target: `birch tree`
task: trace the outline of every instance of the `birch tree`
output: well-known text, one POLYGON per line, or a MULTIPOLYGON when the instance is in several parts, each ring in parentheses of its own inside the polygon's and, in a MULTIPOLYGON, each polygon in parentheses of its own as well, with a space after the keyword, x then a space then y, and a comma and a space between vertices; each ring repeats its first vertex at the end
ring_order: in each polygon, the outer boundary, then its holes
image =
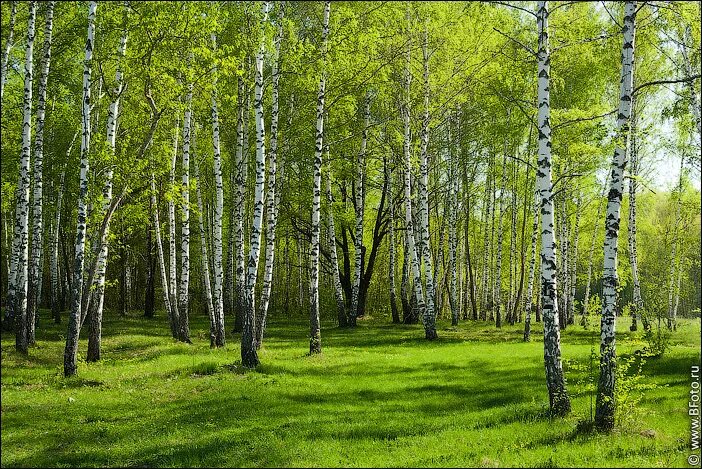
MULTIPOLYGON (((326 188, 328 207, 328 230, 333 281, 334 293, 337 306, 337 314, 340 327, 347 327, 347 318, 343 293, 339 272, 338 259, 336 245, 335 225, 334 220, 333 200, 331 188, 331 172, 327 170, 326 188)), ((327 161, 330 161, 329 156, 329 150, 327 145, 326 149, 327 161)))
POLYGON ((263 7, 263 16, 261 22, 261 28, 262 40, 256 57, 255 76, 255 97, 254 104, 256 116, 256 178, 254 199, 253 222, 251 228, 248 268, 245 285, 243 325, 241 343, 241 357, 243 367, 254 368, 259 364, 255 341, 255 288, 256 284, 260 251, 261 233, 263 214, 263 205, 265 177, 265 133, 263 103, 263 87, 264 33, 270 7, 270 2, 265 1, 263 7))
POLYGON ((161 276, 164 305, 169 321, 170 330, 173 338, 177 340, 178 334, 179 322, 175 314, 177 314, 172 304, 176 299, 172 297, 167 273, 161 234, 159 216, 159 211, 156 196, 155 178, 152 172, 151 181, 151 205, 153 208, 153 219, 158 259, 160 275, 161 276))
POLYGON ((36 317, 41 290, 44 230, 43 219, 43 141, 46 107, 47 84, 50 65, 53 22, 53 14, 55 2, 51 1, 46 6, 46 16, 40 77, 39 78, 35 126, 33 190, 33 211, 31 261, 29 270, 30 278, 28 287, 27 328, 27 344, 32 346, 35 342, 35 331, 36 317))
POLYGON ((181 268, 178 295, 179 335, 179 340, 191 344, 189 326, 189 288, 190 266, 190 202, 189 198, 190 172, 190 153, 192 122, 192 101, 193 85, 191 81, 188 85, 188 91, 186 101, 186 108, 184 116, 182 153, 182 191, 181 214, 181 268))
MULTIPOLYGON (((219 117, 217 101, 217 72, 216 64, 213 70, 213 85, 211 103, 211 110, 214 154, 213 159, 216 194, 216 199, 214 215, 213 252, 214 262, 214 282, 213 303, 215 346, 220 347, 225 345, 224 313, 223 296, 223 261, 222 238, 222 226, 224 195, 220 147, 220 140, 219 117)), ((213 31, 211 38, 213 52, 216 52, 216 35, 213 31)))
POLYGON ((74 264, 70 313, 64 355, 64 376, 71 376, 77 374, 77 366, 78 340, 80 329, 84 268, 85 257, 87 205, 89 165, 89 149, 91 128, 90 123, 90 105, 91 65, 95 34, 95 22, 97 2, 91 1, 89 5, 88 18, 88 29, 85 53, 83 76, 83 89, 81 131, 82 135, 81 146, 80 177, 80 188, 79 192, 74 264))
POLYGON ((277 166, 279 107, 280 51, 283 34, 283 25, 285 2, 281 2, 277 21, 278 27, 274 42, 275 52, 272 68, 272 106, 270 148, 269 152, 268 181, 266 199, 266 214, 267 218, 266 237, 266 246, 260 309, 257 319, 256 332, 256 346, 260 348, 265 328, 272 287, 276 234, 277 219, 278 213, 279 193, 276 189, 277 175, 277 166))
POLYGON ((28 354, 28 319, 27 310, 29 239, 29 210, 30 188, 31 142, 32 92, 34 70, 33 63, 33 47, 35 36, 36 2, 31 1, 29 5, 27 41, 25 52, 24 77, 22 145, 20 161, 20 170, 17 188, 17 197, 15 213, 15 238, 13 242, 13 249, 16 244, 16 265, 14 273, 14 277, 9 280, 14 283, 13 293, 17 296, 11 300, 8 292, 8 306, 13 309, 10 318, 15 320, 16 350, 21 353, 28 354))
POLYGON ((531 314, 533 306, 534 290, 533 292, 536 261, 536 251, 538 235, 539 211, 539 206, 538 191, 535 191, 534 203, 533 204, 533 220, 531 242, 528 280, 526 297, 525 300, 526 304, 525 311, 524 334, 523 338, 526 342, 531 340, 531 314))
POLYGON ((0 100, 4 95, 4 89, 7 78, 7 71, 9 60, 9 55, 14 43, 13 44, 14 31, 17 9, 17 1, 11 1, 11 8, 10 19, 8 29, 8 36, 5 48, 3 52, 0 74, 0 100))
POLYGON ((217 346, 216 341, 216 337, 218 333, 218 319, 213 304, 213 299, 211 286, 208 254, 205 228, 203 220, 203 206, 201 192, 201 181, 199 173, 199 165, 194 157, 194 167, 196 182, 196 191, 198 215, 198 222, 200 238, 201 258, 203 273, 202 278, 203 282, 205 305, 210 322, 210 329, 209 336, 211 349, 217 346))
POLYGON ((539 0, 536 13, 538 36, 538 51, 537 55, 538 77, 537 85, 538 95, 538 112, 537 116, 538 138, 538 157, 536 173, 536 179, 540 200, 541 224, 541 299, 543 311, 544 345, 544 357, 550 409, 553 414, 561 416, 570 412, 571 405, 566 387, 561 358, 558 305, 556 291, 556 281, 557 275, 555 257, 554 213, 552 187, 551 127, 550 120, 550 56, 548 30, 548 2, 539 0))
POLYGON ((626 167, 633 88, 633 78, 636 1, 627 1, 625 4, 622 53, 622 65, 620 85, 620 99, 617 120, 617 140, 610 173, 610 182, 605 224, 603 287, 603 301, 601 321, 600 365, 595 418, 595 424, 599 429, 609 431, 614 427, 615 409, 614 394, 615 386, 616 347, 615 336, 616 314, 618 295, 617 252, 621 203, 623 192, 624 171, 626 167))

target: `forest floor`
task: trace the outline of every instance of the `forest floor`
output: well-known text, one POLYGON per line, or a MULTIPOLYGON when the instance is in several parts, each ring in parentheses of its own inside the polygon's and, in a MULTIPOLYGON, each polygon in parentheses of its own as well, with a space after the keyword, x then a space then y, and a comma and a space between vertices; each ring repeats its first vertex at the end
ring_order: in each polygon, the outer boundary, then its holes
MULTIPOLYGON (((339 330, 330 321, 322 324, 323 355, 308 357, 307 324, 302 315, 296 320, 271 320, 260 356, 262 364, 255 372, 240 368, 239 336, 231 337, 224 350, 209 350, 207 318, 198 316, 191 319, 193 346, 172 342, 165 318, 119 317, 108 314, 104 322, 103 361, 91 364, 80 361, 78 378, 62 378, 65 323, 58 326, 44 320, 38 329, 38 342, 26 358, 15 353, 13 334, 2 333, 1 467, 134 466, 367 466, 686 467, 690 448, 690 418, 687 413, 691 386, 691 366, 700 362, 700 320, 683 320, 671 341, 673 347, 660 358, 648 358, 626 396, 618 429, 610 436, 588 431, 594 396, 590 389, 597 378, 597 363, 590 354, 598 348, 599 326, 588 330, 572 325, 562 335, 562 350, 574 412, 564 419, 550 419, 544 373, 541 324, 534 324, 533 343, 522 343, 522 323, 497 329, 489 323, 466 321, 454 329, 445 321, 438 322, 439 341, 424 341, 422 326, 390 325, 385 318, 364 318, 355 330, 339 330)), ((645 346, 641 332, 629 333, 629 318, 621 318, 618 327, 618 352, 622 359, 645 346)), ((629 367, 629 375, 636 375, 637 363, 629 367)), ((80 340, 82 357, 88 341, 80 340)))

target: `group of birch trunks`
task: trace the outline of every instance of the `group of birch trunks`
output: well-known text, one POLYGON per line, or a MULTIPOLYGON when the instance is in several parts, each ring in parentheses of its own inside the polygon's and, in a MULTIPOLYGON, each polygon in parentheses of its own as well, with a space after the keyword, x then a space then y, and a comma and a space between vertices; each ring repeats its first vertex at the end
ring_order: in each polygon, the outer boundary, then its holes
POLYGON ((100 360, 103 309, 111 308, 122 314, 141 308, 148 318, 163 308, 173 340, 192 343, 189 314, 206 314, 210 319, 209 342, 214 349, 240 333, 242 366, 256 368, 269 314, 309 313, 309 353, 322 352, 322 319, 334 319, 340 327, 353 327, 366 315, 389 311, 392 323, 422 324, 426 340, 439 339, 437 319, 490 321, 496 325, 523 323, 523 340, 530 341, 533 321, 542 322, 546 379, 551 412, 562 416, 571 410, 561 359, 560 334, 569 327, 591 327, 593 304, 602 321, 596 423, 603 430, 614 427, 615 319, 628 306, 632 330, 651 328, 656 317, 674 331, 681 298, 689 311, 699 306, 699 289, 691 273, 699 263, 689 231, 699 227, 699 206, 689 202, 689 174, 699 174, 699 99, 699 26, 685 21, 699 17, 699 8, 671 3, 672 19, 657 5, 628 1, 614 9, 540 1, 534 7, 522 2, 461 5, 380 4, 249 2, 240 4, 91 3, 3 2, 2 101, 7 87, 22 104, 17 113, 3 110, 3 139, 16 129, 15 148, 3 142, 2 271, 8 277, 2 327, 15 332, 17 352, 28 354, 42 321, 67 322, 64 375, 77 374, 80 330, 88 322, 88 361, 100 360), (641 173, 655 131, 647 106, 660 86, 675 86, 680 97, 675 118, 679 166, 671 193, 660 197, 668 217, 652 221, 665 229, 665 239, 643 270, 637 256, 637 200, 648 187, 641 173), (569 77, 557 62, 568 53, 611 63, 618 56, 617 83, 607 71, 590 71, 596 78, 569 77), (670 38, 661 44, 677 57, 677 68, 644 69, 638 79, 638 41, 647 55, 660 31, 670 38), (552 49, 549 24, 583 21, 578 9, 598 15, 599 36, 561 37, 552 49), (551 96, 594 81, 610 93, 594 93, 601 102, 575 102, 572 118, 561 101, 552 109, 551 96), (476 43, 455 44, 443 30, 453 14, 467 25, 458 36, 476 43), (627 236, 627 289, 620 288, 619 236, 627 236), (73 72, 72 80, 51 75, 52 48, 59 57, 60 73, 73 72), (483 47, 476 40, 488 31, 478 18, 488 8, 489 39, 483 47), (81 57, 63 57, 76 51, 77 29, 72 20, 81 24, 81 57), (523 83, 495 82, 492 73, 511 74, 523 83), (600 47, 612 57, 594 59, 588 47, 600 47), (627 232, 620 227, 622 207, 628 207, 627 232), (56 44, 52 43, 55 16, 59 21, 56 44), (44 168, 44 152, 49 149, 51 168, 44 168), (666 296, 653 308, 655 294, 666 296), (552 57, 557 79, 551 77, 552 57))

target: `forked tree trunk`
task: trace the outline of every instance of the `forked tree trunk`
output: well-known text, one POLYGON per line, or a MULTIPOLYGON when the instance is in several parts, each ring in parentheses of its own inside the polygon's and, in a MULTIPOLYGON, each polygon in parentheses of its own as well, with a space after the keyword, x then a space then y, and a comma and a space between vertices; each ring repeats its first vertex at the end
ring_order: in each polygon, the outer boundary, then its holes
POLYGON ((210 277, 209 261, 206 237, 206 233, 203 218, 203 208, 201 190, 201 181, 199 173, 199 165, 194 157, 194 166, 196 182, 196 189, 198 216, 198 223, 200 236, 201 258, 203 272, 202 276, 204 293, 205 307, 210 321, 210 330, 209 335, 211 348, 216 348, 217 325, 217 321, 213 304, 213 300, 210 277))
MULTIPOLYGON (((241 342, 241 357, 243 366, 249 368, 255 368, 259 363, 255 342, 255 291, 260 253, 261 231, 262 227, 265 174, 265 133, 263 103, 263 77, 264 41, 262 40, 256 57, 255 80, 255 97, 254 104, 256 115, 256 177, 253 216, 251 231, 248 267, 245 287, 243 324, 241 342)), ((270 2, 265 1, 263 8, 263 17, 261 23, 261 32, 265 31, 265 26, 270 8, 270 2)))
POLYGON ((611 167, 611 176, 605 224, 603 287, 603 301, 601 323, 600 368, 596 406, 595 423, 600 430, 608 431, 613 429, 615 421, 615 384, 616 352, 615 331, 619 281, 617 271, 617 251, 624 172, 627 162, 627 151, 632 100, 636 3, 634 0, 625 3, 619 109, 617 121, 618 138, 611 167))
POLYGON ((77 373, 78 340, 80 329, 85 251, 89 163, 90 123, 90 102, 91 62, 93 50, 95 30, 95 21, 97 2, 91 1, 89 6, 88 21, 88 35, 86 44, 83 77, 82 121, 81 126, 82 131, 79 193, 76 236, 75 243, 75 254, 71 300, 71 312, 69 317, 65 351, 64 352, 64 376, 71 376, 77 373))

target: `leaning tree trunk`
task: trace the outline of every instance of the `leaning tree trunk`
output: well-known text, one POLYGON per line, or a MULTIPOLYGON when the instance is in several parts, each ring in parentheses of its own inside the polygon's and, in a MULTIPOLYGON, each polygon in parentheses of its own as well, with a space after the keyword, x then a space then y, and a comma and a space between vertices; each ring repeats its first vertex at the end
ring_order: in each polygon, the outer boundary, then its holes
POLYGON ((164 299, 164 305, 168 316, 171 333, 174 339, 178 339, 178 329, 179 321, 176 315, 178 310, 173 309, 172 302, 177 300, 169 294, 171 291, 167 274, 165 262, 160 228, 159 211, 156 199, 156 190, 154 176, 152 173, 151 180, 151 205, 154 211, 153 218, 158 258, 160 272, 164 299))
MULTIPOLYGON (((243 323, 241 342, 241 357, 243 367, 254 368, 259 364, 255 341, 255 291, 260 253, 261 234, 263 214, 265 174, 265 133, 263 103, 263 67, 264 41, 262 40, 256 57, 255 80, 255 97, 254 104, 256 115, 256 179, 254 199, 253 222, 251 228, 248 268, 245 286, 243 323)), ((270 8, 270 2, 266 1, 263 7, 263 16, 260 29, 264 32, 270 8)))
POLYGON ((78 340, 80 329, 85 253, 85 246, 88 190, 90 127, 90 99, 91 67, 95 30, 95 21, 97 2, 91 0, 88 16, 88 35, 85 50, 85 54, 83 78, 82 121, 81 125, 82 131, 80 173, 80 186, 78 204, 77 225, 75 243, 75 255, 72 288, 72 297, 71 312, 69 318, 64 359, 64 376, 71 376, 77 373, 78 340))
MULTIPOLYGON (((687 85, 689 89, 690 97, 690 107, 697 127, 698 135, 702 135, 702 122, 700 114, 700 106, 699 101, 694 83, 696 81, 688 79, 687 81, 687 85)), ((684 62, 686 77, 690 78, 693 74, 692 66, 685 43, 691 43, 691 35, 690 26, 688 25, 685 31, 685 39, 681 44, 682 53, 684 62)))
POLYGON ((5 49, 3 53, 0 75, 0 100, 3 96, 5 83, 7 79, 7 70, 9 59, 9 55, 10 51, 13 46, 13 40, 14 30, 17 8, 17 2, 13 1, 11 4, 11 9, 9 25, 8 27, 9 31, 5 49))
POLYGON ((536 260, 536 250, 538 235, 539 209, 540 207, 538 197, 538 193, 535 189, 533 208, 533 219, 531 243, 531 251, 529 267, 529 274, 526 297, 525 300, 526 305, 524 329, 523 341, 531 341, 531 314, 534 302, 534 283, 536 260))
POLYGON ((311 238, 310 309, 310 354, 316 354, 321 353, 321 331, 319 313, 319 262, 320 240, 320 215, 321 193, 321 168, 322 160, 324 112, 326 73, 325 65, 330 7, 330 2, 326 1, 324 8, 322 39, 322 72, 320 80, 317 104, 317 114, 315 152, 313 167, 313 188, 311 238))
POLYGON ((256 326, 256 347, 260 348, 265 330, 268 310, 272 287, 278 207, 279 194, 276 188, 277 168, 278 131, 279 109, 279 84, 280 72, 279 67, 281 42, 283 35, 282 23, 284 15, 285 2, 283 2, 277 19, 278 27, 275 39, 275 56, 272 68, 272 105, 271 130, 268 175, 268 182, 266 200, 267 223, 266 232, 266 246, 260 309, 256 326))
MULTIPOLYGON (((108 243, 104 243, 99 250, 94 295, 93 308, 90 314, 89 325, 89 339, 87 361, 99 361, 105 286, 105 279, 108 256, 108 243)), ((116 72, 116 85, 113 91, 114 98, 109 108, 107 122, 107 140, 110 152, 114 158, 116 145, 116 133, 120 99, 124 87, 121 63, 126 53, 127 37, 127 8, 125 4, 124 31, 120 41, 118 55, 120 62, 116 72)), ((107 170, 106 180, 103 192, 103 210, 106 214, 112 202, 112 193, 113 169, 111 165, 107 170)), ((109 233, 109 223, 105 228, 109 233)))
POLYGON ((423 55, 424 109, 421 131, 420 168, 420 175, 418 187, 419 195, 419 223, 421 239, 421 247, 426 283, 426 306, 424 310, 423 319, 426 339, 433 340, 438 338, 435 325, 436 315, 434 301, 435 297, 432 260, 429 232, 428 177, 428 158, 429 122, 430 118, 429 113, 429 64, 428 41, 428 30, 425 24, 425 28, 422 47, 423 55))
POLYGON ((615 323, 618 296, 617 251, 624 172, 627 162, 627 149, 629 141, 629 130, 632 100, 636 1, 627 1, 625 5, 622 56, 622 66, 620 86, 620 99, 617 123, 617 137, 615 151, 611 167, 611 178, 605 222, 603 285, 603 301, 601 323, 600 368, 596 406, 595 423, 599 429, 608 431, 613 429, 615 421, 615 374, 616 360, 615 323))
POLYGON ((636 221, 636 197, 638 170, 638 157, 636 143, 636 115, 632 104, 632 109, 630 139, 631 139, 629 150, 630 152, 631 166, 629 184, 629 212, 628 235, 629 258, 630 262, 633 284, 633 300, 631 309, 632 321, 630 328, 631 331, 637 331, 637 319, 640 318, 645 329, 648 330, 650 326, 647 319, 643 314, 644 308, 638 271, 636 232, 637 234, 636 221))
POLYGON ((41 286, 44 230, 43 221, 43 138, 45 118, 47 83, 51 57, 51 47, 53 20, 53 13, 55 2, 51 1, 47 4, 43 54, 39 81, 36 123, 36 132, 34 144, 33 215, 31 262, 29 270, 30 275, 27 312, 27 344, 32 346, 35 342, 35 328, 38 305, 41 299, 41 286))
MULTIPOLYGON (((220 347, 225 345, 223 289, 223 260, 222 237, 223 202, 224 201, 220 144, 219 116, 217 102, 217 79, 216 66, 213 70, 213 89, 211 103, 211 109, 213 132, 213 159, 216 194, 216 199, 214 215, 213 250, 214 263, 213 267, 214 273, 213 310, 215 331, 214 345, 220 347)), ((216 51, 216 34, 212 32, 211 36, 213 51, 216 51)))
POLYGON ((14 290, 16 297, 9 305, 13 309, 16 338, 16 351, 27 355, 28 350, 27 335, 28 331, 27 314, 29 235, 29 215, 30 181, 32 88, 33 78, 33 47, 35 35, 36 2, 31 1, 29 5, 29 11, 27 41, 25 61, 22 146, 15 215, 15 239, 12 246, 17 245, 16 263, 14 282, 14 290))
POLYGON ((540 196, 541 226, 541 275, 544 336, 544 359, 551 414, 561 416, 570 412, 571 404, 566 388, 561 358, 558 306, 556 292, 556 261, 554 227, 554 213, 552 187, 552 170, 550 108, 550 56, 548 40, 548 2, 539 0, 537 10, 538 48, 538 114, 537 118, 538 134, 538 159, 536 173, 536 181, 540 196))
POLYGON ((203 271, 202 275, 203 279, 204 297, 206 309, 210 322, 210 347, 215 349, 218 325, 213 304, 213 300, 210 277, 209 261, 207 248, 206 233, 203 220, 203 208, 201 192, 201 182, 199 174, 199 166, 196 159, 194 159, 194 166, 196 182, 196 190, 198 214, 198 223, 200 236, 201 256, 202 267, 203 271))
POLYGON ((363 195, 365 190, 363 186, 364 174, 365 157, 370 116, 370 93, 367 91, 364 102, 364 125, 362 136, 361 144, 356 163, 356 173, 354 182, 355 194, 355 228, 354 263, 354 279, 352 289, 352 296, 351 307, 349 313, 349 326, 356 327, 356 319, 361 308, 359 304, 360 286, 363 274, 362 270, 363 264, 363 235, 364 213, 364 199, 363 195))
POLYGON ((181 269, 178 296, 179 340, 191 344, 189 326, 189 288, 190 266, 190 203, 189 198, 190 172, 190 152, 192 124, 192 92, 193 86, 190 82, 186 104, 186 110, 184 115, 182 161, 182 193, 181 242, 181 269))
POLYGON ((678 244, 679 240, 679 227, 680 223, 683 188, 683 173, 685 156, 681 157, 681 159, 676 205, 675 219, 673 227, 673 243, 670 261, 670 270, 668 282, 669 301, 668 302, 668 317, 667 326, 669 330, 676 330, 676 318, 673 299, 674 297, 674 283, 678 244))

